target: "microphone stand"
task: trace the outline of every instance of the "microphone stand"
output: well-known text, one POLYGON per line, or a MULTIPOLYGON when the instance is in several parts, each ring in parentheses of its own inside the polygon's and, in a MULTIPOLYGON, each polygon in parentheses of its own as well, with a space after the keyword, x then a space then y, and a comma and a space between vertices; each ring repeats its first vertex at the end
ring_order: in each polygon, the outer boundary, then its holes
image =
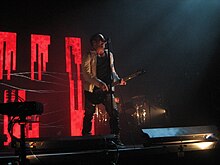
POLYGON ((110 46, 109 48, 110 39, 107 39, 106 47, 107 49, 108 58, 109 62, 108 60, 109 64, 109 71, 111 82, 109 85, 109 91, 111 96, 110 98, 111 100, 110 99, 111 103, 111 107, 112 111, 114 107, 113 106, 113 92, 112 88, 113 78, 111 67, 111 63, 110 52, 110 46))

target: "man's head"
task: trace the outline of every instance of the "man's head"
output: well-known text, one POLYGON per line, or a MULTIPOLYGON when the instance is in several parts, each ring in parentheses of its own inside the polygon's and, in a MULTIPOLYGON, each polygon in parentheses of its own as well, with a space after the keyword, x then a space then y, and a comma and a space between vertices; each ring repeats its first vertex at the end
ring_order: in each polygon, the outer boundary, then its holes
POLYGON ((99 54, 103 54, 104 52, 106 41, 105 37, 100 33, 97 33, 93 35, 90 39, 90 43, 93 49, 96 50, 97 53, 99 54))

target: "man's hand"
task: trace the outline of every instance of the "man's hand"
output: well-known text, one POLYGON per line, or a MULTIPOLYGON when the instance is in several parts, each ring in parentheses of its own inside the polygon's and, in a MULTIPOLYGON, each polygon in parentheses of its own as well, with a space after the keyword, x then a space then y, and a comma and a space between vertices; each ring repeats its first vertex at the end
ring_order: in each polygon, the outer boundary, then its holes
POLYGON ((109 90, 108 86, 103 82, 100 82, 100 89, 103 91, 108 91, 109 90))
POLYGON ((122 79, 121 78, 120 85, 126 85, 126 81, 125 81, 122 79))

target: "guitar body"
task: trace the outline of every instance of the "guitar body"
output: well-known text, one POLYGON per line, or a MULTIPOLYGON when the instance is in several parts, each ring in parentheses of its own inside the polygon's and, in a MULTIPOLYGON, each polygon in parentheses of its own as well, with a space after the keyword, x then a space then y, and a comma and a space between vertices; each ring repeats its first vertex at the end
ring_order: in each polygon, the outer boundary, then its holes
POLYGON ((98 104, 103 103, 103 102, 106 97, 108 93, 111 94, 108 92, 106 92, 101 90, 97 90, 93 92, 90 92, 86 91, 86 97, 94 104, 98 104))
MULTIPOLYGON (((104 99, 106 98, 107 94, 112 94, 115 92, 113 91, 103 91, 100 89, 96 89, 92 92, 88 92, 88 91, 85 93, 87 98, 94 104, 98 104, 103 103, 104 99)), ((128 76, 123 78, 123 80, 127 82, 127 81, 132 79, 140 75, 141 75, 147 71, 144 70, 140 70, 136 71, 137 72, 131 74, 128 76)), ((112 87, 119 85, 120 85, 120 80, 118 81, 116 81, 112 83, 112 87)))

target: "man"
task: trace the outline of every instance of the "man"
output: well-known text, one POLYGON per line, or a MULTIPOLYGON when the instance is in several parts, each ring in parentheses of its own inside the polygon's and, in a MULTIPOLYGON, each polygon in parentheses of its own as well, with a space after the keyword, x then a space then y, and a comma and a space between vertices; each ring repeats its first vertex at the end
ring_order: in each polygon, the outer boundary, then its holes
POLYGON ((123 145, 120 140, 119 114, 118 110, 117 105, 114 100, 114 88, 115 87, 111 86, 112 82, 118 81, 122 85, 126 85, 126 82, 122 79, 120 79, 115 70, 114 65, 114 61, 113 54, 106 47, 107 42, 103 35, 99 33, 93 35, 90 39, 91 49, 83 58, 82 66, 82 70, 84 81, 84 86, 83 84, 84 89, 85 101, 85 112, 83 122, 83 126, 82 135, 90 135, 91 133, 92 122, 93 116, 95 112, 95 106, 98 104, 103 104, 107 113, 109 116, 109 123, 111 134, 116 134, 116 139, 115 143, 118 145, 123 145))

